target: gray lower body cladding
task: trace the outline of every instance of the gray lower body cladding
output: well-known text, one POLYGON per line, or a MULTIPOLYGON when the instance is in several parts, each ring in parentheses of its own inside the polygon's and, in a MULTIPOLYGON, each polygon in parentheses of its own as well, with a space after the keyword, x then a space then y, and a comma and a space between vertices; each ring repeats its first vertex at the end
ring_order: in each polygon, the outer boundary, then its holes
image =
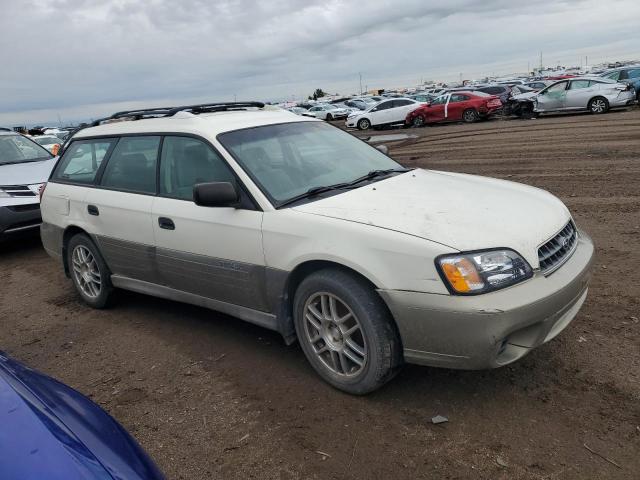
POLYGON ((11 206, 6 206, 0 207, 0 235, 7 234, 5 235, 21 233, 37 229, 41 222, 41 217, 39 203, 27 204, 11 206))

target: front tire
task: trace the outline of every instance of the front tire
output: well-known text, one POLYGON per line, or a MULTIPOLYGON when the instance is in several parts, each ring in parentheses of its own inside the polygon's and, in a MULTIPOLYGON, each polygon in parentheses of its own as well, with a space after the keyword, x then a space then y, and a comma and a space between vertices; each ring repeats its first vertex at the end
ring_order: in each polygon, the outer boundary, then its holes
POLYGON ((595 97, 589 101, 588 110, 593 114, 601 114, 606 113, 609 109, 609 104, 606 98, 602 97, 595 97))
POLYGON ((333 116, 331 114, 327 114, 326 119, 326 121, 331 121, 333 120, 333 116))
POLYGON ((401 343, 393 320, 385 304, 372 287, 359 277, 338 269, 325 269, 312 274, 303 280, 297 289, 294 299, 294 320, 297 336, 305 356, 316 371, 324 380, 336 388, 351 394, 362 395, 378 389, 393 377, 402 363, 401 343))
POLYGON ((362 119, 358 121, 357 126, 359 130, 366 130, 370 128, 371 126, 371 124, 369 120, 367 119, 362 119))
POLYGON ((413 127, 420 128, 418 127, 423 127, 425 124, 426 123, 424 117, 421 115, 417 115, 412 121, 412 122, 413 127))
POLYGON ((84 234, 76 234, 69 242, 67 249, 67 259, 68 269, 75 287, 78 293, 84 302, 93 308, 100 309, 107 307, 112 296, 113 288, 110 278, 110 272, 98 249, 90 238, 84 234))
POLYGON ((463 112, 462 118, 465 123, 473 123, 477 121, 479 117, 477 111, 474 109, 468 109, 463 112))

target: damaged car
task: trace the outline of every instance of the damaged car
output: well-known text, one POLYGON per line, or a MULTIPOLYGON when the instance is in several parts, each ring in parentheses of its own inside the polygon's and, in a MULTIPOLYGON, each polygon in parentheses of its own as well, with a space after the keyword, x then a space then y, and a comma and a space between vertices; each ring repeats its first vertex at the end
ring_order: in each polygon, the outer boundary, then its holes
POLYGON ((562 112, 567 111, 588 111, 594 114, 606 113, 609 109, 626 107, 635 103, 635 91, 631 85, 604 78, 584 77, 578 77, 559 81, 542 90, 532 97, 534 113, 562 112))

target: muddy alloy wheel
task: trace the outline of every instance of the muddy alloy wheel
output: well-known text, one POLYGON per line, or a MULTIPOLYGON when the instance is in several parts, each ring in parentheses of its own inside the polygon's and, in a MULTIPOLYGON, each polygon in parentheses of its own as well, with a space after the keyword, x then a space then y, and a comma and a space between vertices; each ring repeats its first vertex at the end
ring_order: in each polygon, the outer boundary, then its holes
POLYGON ((425 121, 423 116, 419 115, 413 119, 412 124, 415 127, 421 127, 425 125, 425 121))
POLYGON ((67 260, 68 271, 75 286, 83 301, 92 307, 100 309, 108 306, 114 290, 110 279, 111 274, 95 243, 86 234, 77 234, 70 239, 67 248, 67 260))
POLYGON ((304 328, 306 339, 312 347, 314 353, 327 369, 336 375, 349 377, 359 374, 365 366, 367 361, 367 343, 358 319, 349 306, 338 296, 328 292, 320 292, 308 298, 304 308, 305 314, 304 328))
POLYGON ((401 343, 395 323, 386 305, 375 289, 362 278, 341 269, 326 268, 313 273, 306 277, 296 289, 293 308, 296 334, 301 347, 308 361, 321 378, 336 388, 352 394, 362 395, 377 389, 393 377, 403 362, 401 343))
POLYGON ((594 114, 600 114, 608 112, 609 107, 608 103, 606 99, 602 97, 597 97, 591 100, 588 107, 590 112, 594 114))
POLYGON ((463 112, 463 121, 467 123, 471 123, 475 122, 478 118, 478 116, 477 112, 473 109, 468 109, 463 112))
POLYGON ((100 294, 102 283, 101 274, 96 260, 90 250, 85 245, 77 245, 72 252, 72 262, 71 260, 72 271, 78 286, 83 294, 92 299, 97 298, 100 294))

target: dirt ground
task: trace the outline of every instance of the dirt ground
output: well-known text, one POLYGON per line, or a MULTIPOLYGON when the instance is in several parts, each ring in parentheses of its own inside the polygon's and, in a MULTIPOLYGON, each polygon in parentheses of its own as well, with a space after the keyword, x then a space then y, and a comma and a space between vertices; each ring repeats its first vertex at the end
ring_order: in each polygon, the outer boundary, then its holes
POLYGON ((577 115, 525 120, 496 120, 470 125, 448 125, 403 131, 420 137, 390 144, 391 155, 406 165, 492 176, 542 187, 559 196, 571 209, 579 226, 591 234, 598 246, 595 274, 586 303, 574 322, 558 338, 511 366, 491 371, 467 372, 408 366, 385 389, 365 397, 352 397, 329 388, 314 373, 297 345, 286 347, 277 334, 207 310, 122 291, 110 310, 94 311, 80 303, 60 266, 46 255, 37 239, 0 245, 0 349, 89 395, 131 431, 170 479, 251 478, 304 479, 640 479, 640 137, 640 108, 601 116, 577 115), (450 422, 432 426, 430 418, 438 414, 448 416, 450 422))

